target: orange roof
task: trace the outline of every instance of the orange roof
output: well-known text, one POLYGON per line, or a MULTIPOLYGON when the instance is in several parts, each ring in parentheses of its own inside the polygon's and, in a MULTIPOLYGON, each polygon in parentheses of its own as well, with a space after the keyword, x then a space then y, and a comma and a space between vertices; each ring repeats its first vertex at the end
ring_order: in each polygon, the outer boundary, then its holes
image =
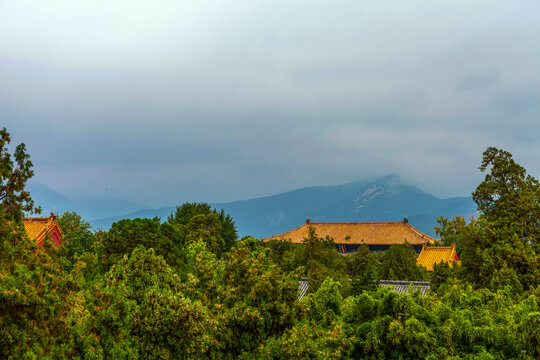
POLYGON ((40 242, 44 240, 47 234, 50 234, 55 227, 60 231, 54 213, 49 217, 32 217, 24 218, 23 221, 26 233, 29 238, 38 242, 40 242))
POLYGON ((410 225, 406 220, 402 222, 370 222, 340 223, 336 222, 320 223, 310 223, 309 220, 305 224, 297 228, 282 234, 263 239, 263 241, 267 241, 275 239, 289 239, 294 243, 302 243, 304 238, 308 238, 308 230, 311 225, 315 228, 317 236, 322 237, 328 236, 334 239, 336 244, 359 244, 364 243, 370 245, 381 245, 402 244, 405 240, 412 245, 420 245, 434 242, 436 240, 421 232, 410 225))
POLYGON ((455 244, 450 245, 452 246, 447 247, 427 246, 423 246, 422 250, 417 259, 417 264, 425 267, 429 271, 433 271, 433 265, 439 263, 442 261, 451 265, 455 261, 459 263, 455 244))

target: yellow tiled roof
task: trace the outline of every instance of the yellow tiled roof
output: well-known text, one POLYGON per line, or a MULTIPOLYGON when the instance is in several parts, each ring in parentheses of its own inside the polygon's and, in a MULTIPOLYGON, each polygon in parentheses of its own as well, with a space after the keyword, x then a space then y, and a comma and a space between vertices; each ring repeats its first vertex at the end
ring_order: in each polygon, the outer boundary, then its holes
POLYGON ((54 227, 58 227, 57 221, 55 216, 52 213, 50 217, 32 217, 24 218, 23 221, 25 229, 27 235, 30 239, 35 240, 39 242, 44 240, 46 235, 51 232, 54 227))
POLYGON ((453 261, 459 262, 457 255, 455 243, 448 247, 423 246, 422 250, 417 259, 417 264, 425 267, 429 271, 433 271, 433 265, 439 263, 442 261, 451 265, 453 261))
POLYGON ((359 244, 364 243, 370 245, 381 245, 402 244, 405 240, 412 245, 420 245, 434 242, 436 240, 421 232, 413 227, 405 221, 401 222, 389 222, 341 223, 337 222, 319 223, 307 223, 297 228, 282 234, 263 239, 263 241, 268 241, 274 239, 287 239, 294 243, 302 243, 303 239, 308 237, 308 230, 311 225, 315 228, 317 236, 322 237, 328 236, 334 239, 336 244, 359 244))

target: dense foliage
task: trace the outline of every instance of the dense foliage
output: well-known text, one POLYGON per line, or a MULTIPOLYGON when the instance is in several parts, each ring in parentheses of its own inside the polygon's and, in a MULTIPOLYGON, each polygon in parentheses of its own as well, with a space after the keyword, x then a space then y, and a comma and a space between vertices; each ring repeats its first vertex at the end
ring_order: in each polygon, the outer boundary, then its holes
POLYGON ((186 234, 186 241, 192 241, 200 238, 207 243, 208 246, 214 253, 219 254, 224 251, 231 249, 237 239, 237 234, 235 224, 233 218, 223 210, 219 211, 211 208, 207 203, 186 203, 177 207, 168 217, 167 221, 179 229, 186 234))
POLYGON ((40 212, 40 209, 35 207, 28 191, 25 190, 27 180, 33 176, 32 163, 28 155, 24 144, 19 144, 16 148, 13 155, 10 152, 8 147, 11 141, 11 136, 4 127, 0 132, 0 237, 0 241, 3 241, 5 237, 11 236, 14 228, 19 227, 23 216, 23 212, 40 212))
POLYGON ((107 268, 113 265, 138 246, 141 245, 147 248, 153 248, 157 254, 162 255, 170 266, 181 268, 184 263, 184 259, 183 234, 173 226, 167 223, 161 224, 153 219, 142 219, 138 218, 131 220, 127 219, 114 223, 108 232, 104 235, 101 243, 102 261, 107 268))
POLYGON ((378 359, 540 359, 540 329, 538 245, 538 182, 523 171, 506 152, 491 148, 486 151, 480 170, 492 170, 474 194, 482 215, 468 223, 462 219, 440 219, 438 231, 444 241, 459 239, 463 265, 454 267, 438 263, 431 274, 416 265, 414 249, 408 244, 392 246, 387 252, 371 253, 366 245, 350 256, 339 255, 331 238, 319 238, 313 229, 301 245, 287 241, 273 241, 266 244, 249 237, 237 241, 234 223, 229 215, 212 209, 206 204, 183 204, 163 224, 157 219, 122 220, 114 224, 109 231, 92 232, 88 223, 75 213, 69 212, 57 217, 65 240, 59 249, 46 240, 41 248, 27 238, 22 228, 22 211, 33 208, 29 195, 24 192, 24 184, 31 174, 31 164, 22 146, 17 148, 18 167, 13 166, 3 145, 10 138, 5 130, 2 134, 2 191, 7 194, 1 214, 0 295, 0 358, 11 359, 342 359, 355 358, 378 359), (423 296, 418 292, 402 294, 376 286, 380 279, 431 280, 434 290, 423 296), (298 277, 309 277, 310 293, 299 301, 298 277), (15 189, 5 184, 18 184, 15 189))
POLYGON ((461 260, 460 278, 478 288, 487 288, 495 290, 508 285, 518 293, 537 290, 540 279, 540 257, 538 253, 538 246, 540 239, 540 184, 536 179, 526 173, 525 169, 514 161, 511 154, 503 150, 490 147, 484 153, 480 171, 488 171, 483 182, 479 184, 473 194, 473 198, 478 205, 479 216, 466 224, 462 218, 446 219, 440 217, 437 231, 443 237, 443 241, 458 240, 461 260))

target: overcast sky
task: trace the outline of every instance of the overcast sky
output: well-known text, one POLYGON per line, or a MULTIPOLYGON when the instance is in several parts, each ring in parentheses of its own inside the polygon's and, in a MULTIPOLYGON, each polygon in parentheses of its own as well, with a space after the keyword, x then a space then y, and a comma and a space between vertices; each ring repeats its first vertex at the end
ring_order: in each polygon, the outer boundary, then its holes
POLYGON ((452 1, 274 0, 270 1, 236 0, 101 0, 87 1, 57 0, 0 0, 0 126, 6 126, 16 143, 25 142, 35 166, 35 180, 72 197, 117 197, 149 206, 173 205, 183 201, 227 201, 266 195, 310 185, 335 184, 396 172, 405 180, 441 197, 468 195, 483 178, 478 169, 484 149, 490 145, 507 149, 536 178, 540 176, 540 1, 452 1))

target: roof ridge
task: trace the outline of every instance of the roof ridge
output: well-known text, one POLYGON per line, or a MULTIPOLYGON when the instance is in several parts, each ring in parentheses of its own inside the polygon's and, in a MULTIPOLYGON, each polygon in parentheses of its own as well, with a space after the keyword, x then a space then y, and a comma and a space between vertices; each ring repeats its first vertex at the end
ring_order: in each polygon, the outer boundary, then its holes
POLYGON ((295 228, 283 233, 266 237, 261 239, 263 241, 290 239, 292 243, 301 243, 308 235, 308 228, 312 225, 319 237, 328 236, 332 237, 337 244, 342 242, 354 244, 360 243, 375 244, 385 244, 400 243, 406 239, 410 244, 417 245, 424 243, 432 243, 437 240, 417 230, 410 224, 405 221, 377 222, 311 222, 308 218, 305 223, 295 228))
MULTIPOLYGON (((432 271, 434 264, 438 263, 441 261, 449 263, 457 259, 457 254, 455 244, 449 246, 423 246, 422 250, 417 259, 417 263, 421 265, 426 267, 428 271, 432 271)), ((457 261, 459 262, 459 258, 457 261)))
POLYGON ((279 238, 284 239, 286 238, 285 235, 297 230, 298 230, 307 225, 309 225, 305 223, 298 227, 281 234, 273 235, 269 237, 261 239, 262 241, 266 240, 279 238))
POLYGON ((27 217, 23 218, 23 224, 30 226, 38 227, 37 232, 32 235, 32 239, 34 239, 38 242, 43 240, 43 239, 47 233, 51 233, 55 226, 63 237, 62 232, 57 222, 57 218, 52 212, 51 215, 47 217, 27 217))
POLYGON ((421 237, 433 240, 437 240, 436 239, 422 232, 411 225, 408 222, 403 224, 405 225, 417 235, 421 237))
POLYGON ((310 222, 310 225, 317 224, 403 224, 402 220, 397 222, 310 222))
POLYGON ((310 221, 309 223, 305 223, 299 226, 284 233, 270 236, 265 238, 260 239, 265 240, 278 238, 286 238, 286 235, 307 226, 308 227, 313 225, 324 224, 347 224, 351 225, 352 224, 389 224, 387 225, 394 224, 401 224, 405 225, 406 224, 402 222, 404 221, 390 222, 312 222, 310 221))

